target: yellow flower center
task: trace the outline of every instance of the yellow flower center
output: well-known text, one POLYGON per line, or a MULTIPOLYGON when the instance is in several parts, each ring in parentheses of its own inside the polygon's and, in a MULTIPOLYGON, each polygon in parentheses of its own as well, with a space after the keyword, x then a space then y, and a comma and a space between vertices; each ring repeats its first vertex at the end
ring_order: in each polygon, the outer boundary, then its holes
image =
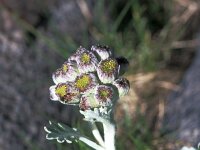
POLYGON ((102 61, 101 67, 102 71, 108 73, 114 73, 112 72, 116 69, 117 65, 117 62, 115 60, 111 59, 107 60, 103 62, 102 61))
POLYGON ((68 65, 67 64, 63 64, 62 69, 65 73, 66 72, 68 71, 68 65))
POLYGON ((65 84, 60 84, 62 85, 58 85, 55 91, 55 93, 61 97, 64 97, 67 93, 67 85, 65 84))
POLYGON ((89 75, 85 74, 81 76, 76 80, 75 85, 80 91, 85 91, 90 84, 91 82, 91 77, 89 75))
POLYGON ((89 63, 90 61, 90 55, 86 53, 83 53, 81 57, 81 63, 82 61, 85 65, 85 63, 89 63))
POLYGON ((101 89, 99 93, 100 97, 104 98, 108 98, 110 94, 110 91, 106 90, 107 89, 102 89, 102 91, 101 89))

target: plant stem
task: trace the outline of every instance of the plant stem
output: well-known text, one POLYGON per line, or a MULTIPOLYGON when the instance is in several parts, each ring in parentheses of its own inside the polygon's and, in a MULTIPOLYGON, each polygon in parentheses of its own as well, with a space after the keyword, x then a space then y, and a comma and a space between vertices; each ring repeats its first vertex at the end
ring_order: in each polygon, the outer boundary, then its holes
POLYGON ((96 150, 105 150, 105 149, 94 142, 84 137, 80 137, 79 140, 83 142, 89 146, 95 149, 96 150))
POLYGON ((99 113, 99 110, 91 111, 93 110, 89 110, 85 111, 81 111, 79 112, 85 116, 85 120, 92 122, 91 121, 91 120, 95 120, 97 122, 101 122, 103 124, 104 132, 104 136, 105 146, 104 150, 115 150, 115 125, 111 120, 112 116, 111 112, 108 112, 108 114, 103 114, 103 115, 99 113))
POLYGON ((93 122, 92 124, 91 122, 92 132, 95 138, 102 147, 105 147, 105 144, 101 136, 97 127, 95 123, 93 122))
POLYGON ((103 123, 104 133, 105 146, 105 150, 115 150, 115 127, 114 123, 111 123, 111 122, 107 120, 108 121, 101 122, 103 123))

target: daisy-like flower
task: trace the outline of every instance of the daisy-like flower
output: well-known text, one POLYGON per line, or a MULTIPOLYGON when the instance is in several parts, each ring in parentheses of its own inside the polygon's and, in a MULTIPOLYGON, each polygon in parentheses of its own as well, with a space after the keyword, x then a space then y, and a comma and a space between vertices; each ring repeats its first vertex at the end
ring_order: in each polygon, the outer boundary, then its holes
POLYGON ((130 88, 130 86, 129 81, 125 78, 119 78, 113 82, 113 86, 114 84, 117 88, 119 93, 119 97, 121 97, 127 94, 130 88))
POLYGON ((110 57, 111 55, 112 57, 112 54, 110 48, 108 46, 104 46, 98 45, 96 46, 92 46, 91 49, 93 51, 98 55, 100 55, 98 56, 102 59, 100 60, 104 60, 110 57))
POLYGON ((77 90, 81 93, 86 93, 86 92, 88 93, 94 89, 97 84, 96 76, 94 74, 90 73, 86 73, 84 74, 80 74, 82 75, 78 76, 74 82, 74 85, 77 90))
POLYGON ((52 86, 51 86, 49 90, 50 90, 50 99, 54 101, 59 101, 64 104, 74 104, 79 102, 79 92, 75 89, 71 83, 59 83, 59 84, 52 86))
POLYGON ((77 54, 77 66, 80 73, 86 73, 95 71, 97 63, 98 63, 98 61, 95 55, 91 52, 84 50, 86 51, 82 51, 78 56, 77 54))
POLYGON ((68 62, 65 62, 62 66, 62 67, 56 70, 57 71, 53 73, 52 77, 55 84, 62 83, 66 83, 64 82, 70 81, 70 82, 75 80, 77 76, 77 71, 74 67, 72 63, 68 62))
POLYGON ((102 106, 112 106, 112 101, 114 97, 114 91, 112 87, 104 85, 100 85, 96 87, 95 92, 95 99, 97 99, 101 105, 102 106))
POLYGON ((83 95, 81 98, 79 106, 81 110, 86 110, 94 108, 97 108, 101 106, 98 100, 94 98, 94 95, 92 94, 90 95, 83 95))
POLYGON ((108 59, 103 60, 98 64, 97 71, 98 76, 101 81, 101 82, 106 83, 112 83, 116 78, 118 74, 119 70, 119 66, 116 60, 112 58, 108 58, 108 59))

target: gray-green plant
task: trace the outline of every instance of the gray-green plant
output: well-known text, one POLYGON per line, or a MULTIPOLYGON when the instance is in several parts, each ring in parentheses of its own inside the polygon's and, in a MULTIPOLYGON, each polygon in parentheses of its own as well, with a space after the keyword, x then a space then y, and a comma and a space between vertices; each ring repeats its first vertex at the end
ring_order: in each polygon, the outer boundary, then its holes
POLYGON ((107 46, 102 46, 98 45, 96 46, 92 46, 90 50, 88 50, 80 46, 75 53, 68 58, 63 64, 60 68, 59 68, 53 73, 52 78, 55 84, 49 88, 50 92, 50 98, 51 100, 60 102, 67 105, 78 106, 81 114, 84 116, 84 120, 88 121, 91 125, 91 131, 95 138, 98 143, 93 141, 84 135, 83 135, 75 128, 71 128, 66 125, 61 123, 56 123, 49 120, 49 125, 44 127, 44 128, 47 133, 46 138, 50 140, 56 139, 60 143, 66 142, 71 143, 79 140, 83 142, 94 149, 99 150, 115 150, 115 138, 116 126, 113 118, 115 105, 118 99, 128 93, 130 87, 129 82, 126 78, 122 77, 125 72, 128 65, 128 61, 123 57, 115 58, 112 53, 111 49, 107 46), (97 126, 96 127, 96 122, 102 123, 104 132, 102 137, 97 126))

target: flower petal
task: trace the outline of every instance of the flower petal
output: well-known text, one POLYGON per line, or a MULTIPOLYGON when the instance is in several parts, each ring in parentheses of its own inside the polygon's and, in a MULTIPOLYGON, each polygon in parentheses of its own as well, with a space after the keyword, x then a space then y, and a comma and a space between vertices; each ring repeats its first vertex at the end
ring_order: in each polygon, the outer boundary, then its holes
POLYGON ((91 49, 93 51, 102 59, 100 60, 104 60, 108 58, 112 55, 110 48, 108 46, 104 46, 99 45, 95 46, 92 46, 91 49))
POLYGON ((113 86, 114 84, 117 88, 119 93, 119 97, 121 97, 127 94, 130 88, 130 84, 128 80, 125 78, 119 78, 113 82, 113 86))
POLYGON ((60 98, 56 95, 55 91, 56 85, 52 86, 49 88, 50 95, 50 99, 54 101, 58 101, 59 99, 60 98))
POLYGON ((112 58, 108 58, 108 59, 103 60, 98 64, 97 71, 98 76, 101 81, 101 82, 106 83, 111 83, 115 80, 118 75, 119 66, 116 60, 112 58))

